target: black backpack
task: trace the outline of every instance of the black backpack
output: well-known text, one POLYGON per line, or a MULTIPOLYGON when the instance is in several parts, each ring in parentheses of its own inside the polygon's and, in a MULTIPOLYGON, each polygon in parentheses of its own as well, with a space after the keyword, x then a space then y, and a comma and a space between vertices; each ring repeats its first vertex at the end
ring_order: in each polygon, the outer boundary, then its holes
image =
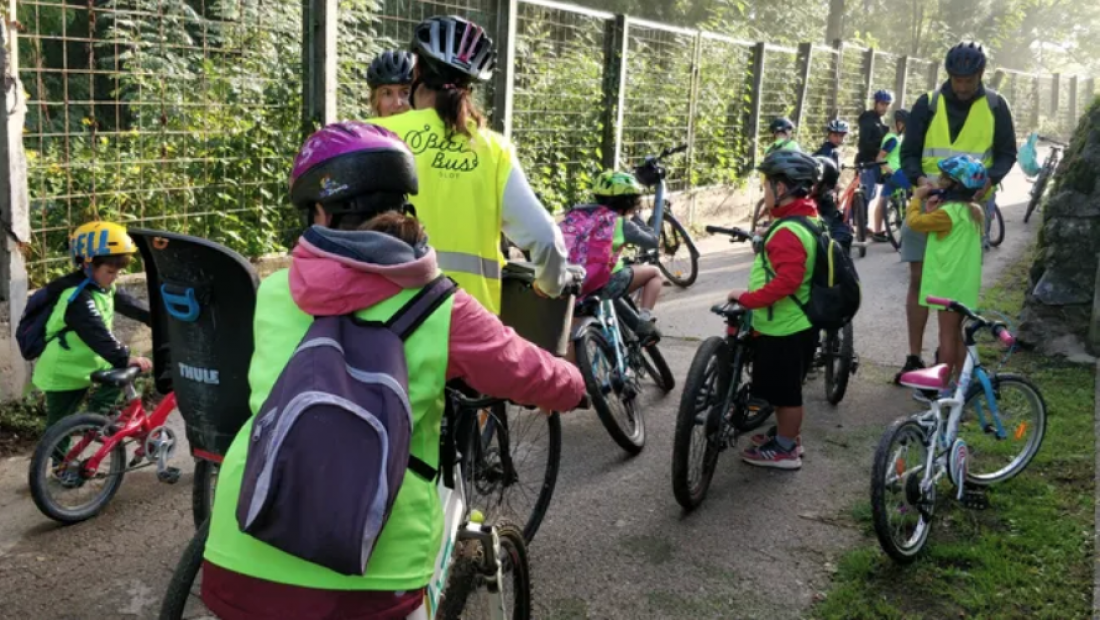
MULTIPOLYGON (((803 304, 795 295, 789 296, 803 312, 815 328, 830 330, 838 329, 849 323, 859 310, 861 302, 861 289, 858 274, 850 257, 841 245, 820 227, 803 215, 778 219, 768 230, 765 239, 769 239, 778 226, 785 222, 794 222, 810 232, 816 240, 814 268, 810 281, 810 295, 808 303, 803 304)), ((770 279, 774 274, 768 265, 765 253, 765 268, 770 279)))
POLYGON ((46 333, 47 323, 62 293, 67 289, 78 285, 84 280, 84 275, 79 273, 68 275, 53 281, 37 291, 29 298, 16 330, 16 338, 22 357, 29 362, 41 356, 50 341, 59 337, 69 329, 64 329, 53 337, 47 340, 46 333))

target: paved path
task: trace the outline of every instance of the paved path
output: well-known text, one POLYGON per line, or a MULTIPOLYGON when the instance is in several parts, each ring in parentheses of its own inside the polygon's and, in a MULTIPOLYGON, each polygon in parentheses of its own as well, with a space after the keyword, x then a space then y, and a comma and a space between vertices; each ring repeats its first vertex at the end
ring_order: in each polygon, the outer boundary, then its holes
MULTIPOLYGON (((914 409, 908 394, 888 384, 904 353, 904 301, 907 273, 887 244, 878 244, 858 263, 865 293, 864 307, 856 323, 856 347, 864 363, 840 408, 831 408, 823 399, 820 379, 808 386, 805 467, 797 473, 749 469, 730 452, 723 454, 706 503, 691 515, 683 514, 671 493, 671 442, 680 389, 662 398, 647 394, 648 443, 643 453, 631 460, 610 440, 592 412, 566 416, 561 472, 553 504, 531 552, 536 586, 537 618, 798 618, 826 586, 837 556, 859 538, 849 516, 850 508, 865 497, 872 447, 889 421, 914 409)), ((179 553, 192 532, 189 474, 175 487, 158 484, 150 470, 132 473, 104 514, 92 521, 62 529, 37 513, 26 490, 26 457, 13 457, 0 462, 0 618, 45 619, 152 619, 179 553)), ((700 280, 688 291, 667 290, 657 312, 667 340, 661 346, 681 382, 700 339, 719 333, 722 322, 706 310, 730 289, 745 285, 751 256, 746 249, 713 239, 705 241, 700 280)), ((1027 184, 1013 176, 1002 199, 1009 233, 1004 246, 987 254, 985 282, 994 282, 1004 267, 1019 257, 1038 223, 1021 224, 1027 184)), ((935 330, 930 328, 926 344, 933 346, 935 330)))

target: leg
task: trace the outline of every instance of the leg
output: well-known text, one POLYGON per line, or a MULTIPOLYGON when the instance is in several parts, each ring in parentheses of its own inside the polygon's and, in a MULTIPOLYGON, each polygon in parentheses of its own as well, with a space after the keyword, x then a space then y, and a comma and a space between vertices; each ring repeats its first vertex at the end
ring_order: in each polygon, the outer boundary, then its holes
POLYGON ((652 265, 639 265, 633 267, 633 276, 627 292, 632 293, 642 287, 642 292, 640 310, 653 310, 656 304, 662 289, 662 278, 659 269, 652 265))
POLYGON ((922 355, 923 343, 923 335, 928 321, 929 313, 928 308, 920 304, 920 294, 922 282, 923 262, 910 263, 910 277, 906 308, 908 330, 909 354, 918 358, 922 355))
POLYGON ((775 407, 777 423, 773 437, 761 436, 752 440, 756 445, 742 452, 742 459, 748 464, 763 467, 792 470, 801 468, 800 432, 803 415, 802 380, 805 367, 812 362, 814 335, 813 329, 787 336, 761 336, 757 338, 753 366, 753 396, 767 401, 775 407))
MULTIPOLYGON (((66 417, 75 413, 80 406, 88 390, 86 388, 69 391, 49 391, 45 392, 47 420, 47 429, 66 417)), ((69 439, 64 439, 58 445, 52 457, 55 467, 61 462, 69 448, 69 439)))
POLYGON ((89 400, 89 410, 97 413, 106 414, 116 405, 122 392, 121 388, 107 385, 100 385, 95 390, 89 400))
POLYGON ((951 379, 956 379, 961 368, 963 359, 960 355, 962 314, 949 311, 938 311, 940 355, 940 362, 949 365, 951 379))
POLYGON ((874 216, 873 233, 876 235, 884 234, 884 222, 886 210, 886 203, 887 199, 884 191, 882 196, 880 196, 877 202, 877 207, 874 216))

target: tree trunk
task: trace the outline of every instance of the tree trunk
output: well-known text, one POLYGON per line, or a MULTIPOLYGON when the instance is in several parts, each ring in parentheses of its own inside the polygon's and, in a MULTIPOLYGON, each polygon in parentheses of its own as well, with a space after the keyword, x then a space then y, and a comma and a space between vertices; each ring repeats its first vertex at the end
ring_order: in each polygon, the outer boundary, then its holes
POLYGON ((830 44, 835 41, 843 39, 844 32, 843 32, 845 4, 844 0, 829 0, 830 7, 827 25, 827 29, 825 43, 830 44))

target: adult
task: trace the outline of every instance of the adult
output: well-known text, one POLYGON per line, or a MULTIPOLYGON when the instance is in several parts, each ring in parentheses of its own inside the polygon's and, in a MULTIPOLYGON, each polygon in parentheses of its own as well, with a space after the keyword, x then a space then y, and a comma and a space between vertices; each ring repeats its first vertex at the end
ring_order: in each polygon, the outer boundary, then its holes
POLYGON ((414 110, 400 115, 369 121, 395 131, 410 147, 415 155, 421 191, 411 200, 435 247, 441 269, 493 313, 500 314, 502 263, 500 238, 502 233, 521 249, 527 251, 536 266, 536 288, 548 296, 557 296, 574 277, 567 265, 567 256, 561 232, 532 190, 509 140, 487 128, 485 116, 478 108, 473 95, 474 86, 490 79, 497 59, 493 42, 480 26, 461 17, 433 17, 416 26, 411 45, 418 58, 412 86, 414 110))
MULTIPOLYGON (((992 189, 1010 172, 1016 161, 1017 149, 1013 117, 1008 103, 998 94, 982 84, 987 58, 982 46, 973 42, 963 42, 950 49, 945 57, 945 67, 949 77, 938 89, 919 98, 911 110, 905 137, 901 147, 901 167, 914 187, 930 186, 938 176, 940 162, 955 155, 969 155, 981 162, 989 173, 982 199, 991 199, 992 189)), ((929 318, 929 309, 919 303, 927 236, 902 226, 902 261, 910 264, 910 278, 906 308, 909 351, 902 373, 922 368, 923 335, 929 318)))
POLYGON ((379 118, 384 118, 405 112, 410 109, 410 95, 416 58, 411 52, 396 50, 388 50, 381 53, 372 60, 367 72, 367 80, 370 91, 369 103, 373 114, 379 118))
MULTIPOLYGON (((856 160, 856 165, 870 163, 877 161, 883 139, 889 129, 884 118, 894 100, 894 94, 888 90, 882 89, 875 92, 873 96, 873 107, 865 111, 858 117, 857 122, 859 130, 858 148, 856 160)), ((860 178, 865 194, 866 204, 872 204, 876 195, 881 171, 875 167, 860 172, 860 178)))
MULTIPOLYGON (((460 379, 481 392, 552 410, 570 410, 583 399, 584 382, 576 368, 518 337, 463 290, 425 305, 433 309, 405 333, 401 367, 408 367, 408 390, 402 394, 412 425, 409 446, 410 464, 362 575, 343 574, 274 547, 240 529, 237 514, 255 416, 238 434, 222 463, 204 562, 202 597, 208 608, 222 620, 362 618, 402 620, 421 609, 442 542, 444 522, 434 478, 425 470, 438 468, 445 381, 460 379)), ((361 123, 338 123, 325 127, 310 138, 295 161, 290 183, 291 201, 297 208, 312 215, 313 222, 293 252, 291 266, 266 278, 259 288, 255 316, 256 346, 249 373, 252 413, 257 414, 274 391, 293 384, 282 375, 315 317, 353 314, 366 322, 385 322, 441 287, 435 255, 405 199, 417 190, 416 166, 405 144, 387 130, 361 123)), ((350 509, 358 501, 324 496, 317 481, 341 470, 345 481, 363 462, 349 459, 348 450, 326 451, 326 445, 299 439, 293 449, 279 453, 280 471, 272 480, 272 495, 312 488, 316 510, 350 509)), ((293 445, 295 431, 316 438, 321 431, 307 418, 330 413, 315 410, 296 419, 286 442, 293 445)), ((292 519, 280 524, 286 537, 299 536, 292 519)), ((366 347, 380 342, 366 330, 358 336, 366 347)), ((364 494, 377 481, 362 480, 364 494)))

